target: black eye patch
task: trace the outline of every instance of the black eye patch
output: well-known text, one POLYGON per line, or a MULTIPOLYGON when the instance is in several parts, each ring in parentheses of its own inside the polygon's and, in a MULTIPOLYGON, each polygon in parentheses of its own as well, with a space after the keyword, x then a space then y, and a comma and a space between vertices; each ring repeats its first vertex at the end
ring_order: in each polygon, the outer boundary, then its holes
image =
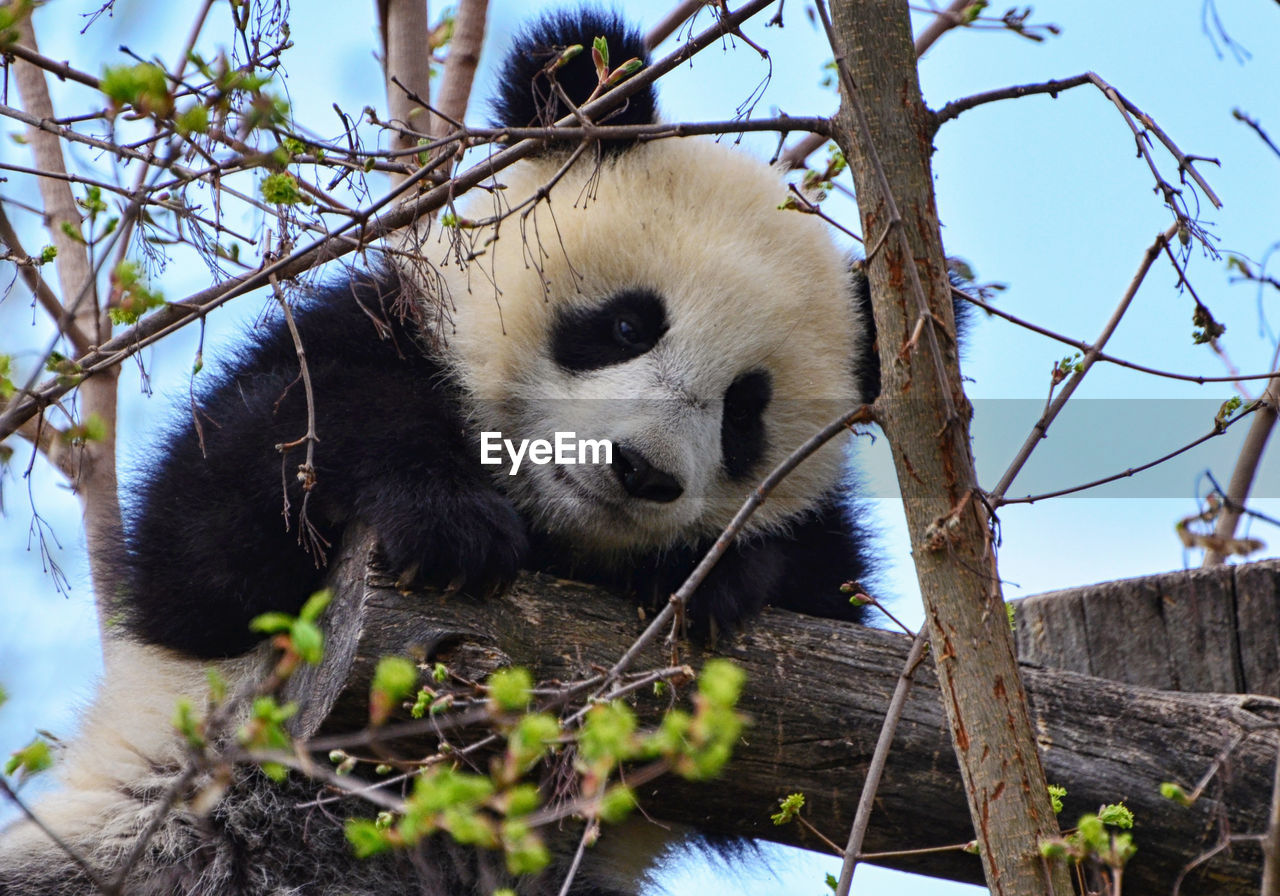
POLYGON ((559 366, 572 371, 589 371, 622 363, 644 354, 653 348, 667 331, 668 325, 664 303, 656 293, 646 289, 636 288, 623 291, 594 307, 573 309, 560 314, 554 322, 550 345, 553 359, 559 366))
POLYGON ((755 370, 739 375, 729 386, 724 395, 721 433, 723 461, 729 478, 739 480, 748 477, 764 453, 765 445, 765 431, 763 414, 772 397, 771 379, 767 371, 755 370))

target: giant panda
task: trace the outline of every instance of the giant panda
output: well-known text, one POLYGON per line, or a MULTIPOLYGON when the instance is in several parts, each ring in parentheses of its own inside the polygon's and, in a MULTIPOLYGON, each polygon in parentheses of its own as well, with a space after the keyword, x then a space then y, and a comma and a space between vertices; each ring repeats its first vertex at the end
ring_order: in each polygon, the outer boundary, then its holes
MULTIPOLYGON (((194 409, 175 422, 153 465, 127 485, 126 529, 120 554, 119 636, 109 647, 109 679, 60 765, 64 788, 35 808, 41 819, 95 868, 113 870, 152 816, 185 759, 170 722, 177 697, 202 694, 210 663, 233 681, 258 673, 267 659, 248 623, 264 611, 296 611, 326 577, 324 556, 357 521, 375 531, 386 566, 404 582, 447 586, 479 601, 526 568, 603 584, 641 601, 665 600, 725 526, 758 480, 837 413, 876 398, 879 375, 866 285, 820 220, 780 209, 785 183, 768 164, 712 139, 600 143, 562 173, 571 147, 553 145, 499 174, 501 184, 460 207, 470 229, 435 228, 420 249, 435 271, 430 278, 391 260, 311 292, 291 312, 306 354, 316 422, 315 483, 306 499, 308 537, 298 538, 304 494, 293 476, 305 446, 279 452, 306 432, 308 408, 294 339, 281 318, 257 329, 197 393, 194 409), (611 463, 583 464, 481 463, 484 434, 551 440, 558 431, 612 443, 611 463), (499 222, 490 220, 536 196, 559 175, 548 197, 499 222)), ((298 894, 485 893, 509 884, 523 894, 558 893, 563 868, 512 883, 485 855, 434 841, 424 853, 357 862, 333 819, 296 809, 315 789, 303 781, 269 784, 257 771, 243 771, 202 814, 179 800, 124 882, 129 896, 298 894)), ((848 488, 847 445, 832 442, 781 483, 691 599, 688 615, 700 635, 733 628, 766 604, 829 617, 860 618, 840 586, 868 575, 868 544, 848 488)), ((503 67, 496 124, 517 127, 553 121, 566 112, 544 69, 562 48, 604 36, 614 61, 646 56, 641 36, 610 15, 578 10, 545 18, 521 34, 503 67)), ((25 821, 6 832, 0 856, 0 894, 96 893, 89 875, 25 821)), ((574 882, 574 894, 636 893, 640 866, 663 839, 638 835, 604 840, 574 882)), ((566 94, 581 103, 597 84, 588 51, 555 75, 566 94)), ((651 88, 635 96, 608 124, 656 121, 651 88)))

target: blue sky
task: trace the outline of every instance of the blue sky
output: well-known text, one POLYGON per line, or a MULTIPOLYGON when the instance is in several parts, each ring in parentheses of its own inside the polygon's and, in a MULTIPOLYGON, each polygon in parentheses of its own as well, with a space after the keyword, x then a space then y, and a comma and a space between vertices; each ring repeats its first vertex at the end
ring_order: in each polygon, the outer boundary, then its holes
MULTIPOLYGON (((1134 273, 1144 249, 1170 221, 1127 127, 1098 90, 1085 88, 978 108, 945 125, 936 138, 935 179, 946 250, 969 260, 981 279, 1007 283, 999 307, 1080 340, 1093 341, 1134 273)), ((1092 2, 1038 4, 1034 20, 1061 25, 1061 35, 1037 43, 1006 34, 968 31, 946 35, 920 63, 925 99, 934 107, 979 91, 1096 71, 1157 121, 1185 152, 1220 160, 1200 167, 1225 204, 1203 216, 1220 250, 1259 260, 1280 240, 1280 160, 1231 115, 1238 107, 1279 137, 1280 11, 1272 4, 1223 5, 1224 25, 1252 56, 1218 55, 1202 25, 1200 4, 1092 2)), ((77 503, 39 461, 27 479, 21 447, 3 482, 5 515, 0 521, 0 677, 12 698, 0 711, 0 754, 26 742, 35 727, 66 733, 96 674, 95 624, 77 503), (65 596, 55 589, 29 537, 37 513, 59 545, 54 552, 71 585, 65 596)), ((1070 498, 1003 509, 1000 563, 1008 597, 1198 564, 1173 537, 1174 522, 1196 511, 1206 469, 1225 483, 1243 427, 1154 475, 1070 498)), ((1234 394, 1228 384, 1196 386, 1105 367, 1095 370, 1010 495, 1026 494, 1082 482, 1144 462, 1206 430, 1219 403, 1234 394)), ((324 134, 336 131, 333 100, 354 114, 366 105, 384 107, 371 3, 333 4, 296 0, 290 20, 296 48, 285 60, 296 118, 324 134)), ((1048 388, 1048 370, 1068 350, 1009 324, 976 318, 963 365, 977 410, 974 441, 981 482, 991 487, 1035 420, 1048 388)), ((55 0, 36 14, 44 52, 91 71, 122 59, 117 44, 170 60, 188 29, 186 6, 125 0, 82 36, 78 15, 98 4, 55 0)), ((1157 264, 1107 351, 1160 368, 1213 376, 1227 373, 1223 360, 1190 340, 1192 306, 1167 264, 1157 264)), ((762 15, 745 30, 773 53, 773 73, 756 113, 824 114, 834 110, 835 96, 819 85, 829 54, 800 4, 792 0, 784 29, 764 29, 762 15)), ((725 119, 768 71, 751 48, 728 44, 703 53, 660 84, 662 113, 670 120, 725 119)), ((1228 328, 1222 344, 1239 371, 1262 372, 1272 363, 1275 299, 1228 281, 1224 263, 1196 249, 1188 271, 1202 299, 1228 328)), ((122 455, 126 464, 144 462, 146 446, 185 387, 196 334, 187 332, 144 358, 158 397, 145 398, 133 364, 122 383, 122 455)), ((860 450, 881 527, 896 611, 913 622, 921 613, 883 439, 860 450)), ((778 880, 738 881, 690 862, 670 888, 677 893, 823 893, 823 864, 811 856, 774 860, 778 880)), ((492 66, 515 27, 543 4, 494 1, 475 97, 490 94, 492 66)), ((24 296, 16 291, 0 307, 0 350, 27 357, 42 340, 24 296)), ((861 870, 855 887, 936 895, 969 891, 937 882, 914 881, 861 870)), ((211 318, 208 345, 217 347, 265 305, 249 296, 211 318)), ((1280 516, 1280 465, 1269 456, 1255 494, 1257 509, 1280 516)), ((167 295, 177 298, 206 284, 195 265, 173 265, 160 281, 167 295)), ((629 2, 619 7, 645 25, 669 8, 666 2, 629 2)), ((3 140, 0 159, 27 165, 23 147, 3 140)), ((53 85, 66 110, 84 108, 71 86, 53 85)), ((749 151, 771 154, 774 138, 758 135, 743 140, 749 151)), ((1256 523, 1251 532, 1276 551, 1280 532, 1256 523)), ((1167 180, 1177 180, 1172 159, 1152 151, 1167 180)), ((834 197, 831 212, 856 225, 856 214, 834 197)), ((209 48, 230 36, 221 25, 207 30, 209 48)), ((0 188, 6 196, 23 195, 17 180, 0 188)))

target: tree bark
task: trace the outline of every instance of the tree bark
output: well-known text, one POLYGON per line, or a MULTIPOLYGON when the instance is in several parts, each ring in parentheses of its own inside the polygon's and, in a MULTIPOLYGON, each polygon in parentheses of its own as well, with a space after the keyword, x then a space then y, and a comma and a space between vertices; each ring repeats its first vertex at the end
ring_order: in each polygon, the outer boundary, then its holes
MULTIPOLYGON (((1071 822, 1102 804, 1122 800, 1134 811, 1137 853, 1125 870, 1126 893, 1168 893, 1183 867, 1216 843, 1225 823, 1233 834, 1258 834, 1266 828, 1280 701, 1260 696, 1169 693, 1058 670, 1024 667, 1037 739, 1051 781, 1068 789, 1064 818, 1071 822), (1160 783, 1174 781, 1190 791, 1206 772, 1222 767, 1198 803, 1185 808, 1159 796, 1160 783)), ((749 676, 741 707, 752 719, 725 776, 701 786, 663 777, 638 794, 646 817, 819 850, 823 846, 800 825, 773 826, 768 819, 779 798, 798 790, 807 796, 806 818, 828 837, 841 840, 852 818, 885 708, 911 642, 901 634, 770 609, 713 652, 735 660, 749 676)), ((360 731, 367 722, 369 678, 378 657, 407 655, 424 664, 443 662, 456 674, 478 678, 512 662, 528 667, 538 680, 573 680, 610 666, 642 628, 631 602, 599 589, 542 576, 524 576, 507 595, 482 601, 430 592, 402 593, 369 563, 373 544, 367 539, 338 558, 333 584, 337 595, 324 620, 330 634, 323 663, 292 679, 287 696, 303 704, 294 725, 296 735, 360 731)), ((963 843, 975 838, 950 742, 940 686, 931 661, 916 673, 864 848, 869 854, 963 843)), ((1215 856, 1184 881, 1184 892, 1257 893, 1261 848, 1247 840, 1215 856)), ((981 882, 984 872, 978 858, 955 850, 925 855, 872 858, 878 864, 960 881, 981 882)), ((647 653, 636 668, 665 667, 671 658, 660 644, 647 653)), ((711 651, 684 643, 679 659, 698 668, 711 651)), ((645 721, 654 722, 665 705, 647 698, 638 707, 645 721)))
POLYGON ((452 122, 460 122, 464 120, 483 43, 486 26, 488 0, 461 0, 457 8, 454 28, 435 106, 447 119, 438 115, 431 115, 431 136, 438 138, 447 135, 454 127, 452 122))
MULTIPOLYGON (((430 101, 431 54, 428 37, 430 32, 427 0, 376 0, 383 50, 384 73, 390 121, 393 125, 424 135, 430 131, 429 113, 424 105, 430 101)), ((397 151, 409 150, 417 145, 417 137, 396 129, 392 133, 390 148, 397 151)), ((413 155, 402 155, 397 158, 407 166, 406 172, 417 166, 413 155)), ((392 174, 392 186, 406 178, 407 174, 392 174)))
POLYGON ((995 894, 1068 893, 1072 886, 1064 864, 1043 862, 1038 844, 1058 833, 1032 731, 991 543, 990 520, 978 488, 969 447, 970 410, 959 373, 949 283, 932 188, 930 115, 920 94, 907 5, 899 0, 840 0, 833 4, 831 37, 841 81, 842 105, 836 117, 836 139, 848 161, 856 186, 884 380, 877 415, 893 452, 946 713, 990 889, 995 894))
MULTIPOLYGON (((99 630, 104 642, 104 660, 111 663, 104 599, 117 591, 112 564, 107 561, 119 539, 120 519, 116 471, 117 389, 120 369, 116 367, 83 381, 78 393, 80 420, 97 417, 106 425, 102 439, 85 442, 74 458, 54 458, 60 469, 73 471, 69 478, 83 508, 86 536, 89 543, 94 594, 98 595, 99 630)), ((75 331, 99 346, 111 338, 111 323, 105 309, 100 307, 93 271, 81 232, 81 218, 68 179, 61 141, 56 135, 31 126, 26 133, 38 169, 51 175, 38 178, 46 229, 57 252, 55 263, 64 315, 74 324, 75 331)), ((10 63, 24 110, 43 120, 56 119, 42 68, 16 58, 10 63)), ((17 22, 21 45, 38 52, 33 22, 29 16, 17 22)), ((44 440, 43 426, 52 426, 38 416, 32 443, 37 444, 44 440)))

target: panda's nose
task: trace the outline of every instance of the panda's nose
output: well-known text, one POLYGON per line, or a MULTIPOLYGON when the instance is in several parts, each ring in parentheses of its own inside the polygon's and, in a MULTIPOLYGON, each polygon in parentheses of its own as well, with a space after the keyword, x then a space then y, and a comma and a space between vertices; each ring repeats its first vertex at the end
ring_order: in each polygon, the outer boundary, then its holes
POLYGON ((669 503, 679 498, 683 492, 683 487, 674 476, 653 466, 641 453, 624 445, 615 444, 612 468, 619 481, 627 493, 635 497, 660 503, 669 503))

